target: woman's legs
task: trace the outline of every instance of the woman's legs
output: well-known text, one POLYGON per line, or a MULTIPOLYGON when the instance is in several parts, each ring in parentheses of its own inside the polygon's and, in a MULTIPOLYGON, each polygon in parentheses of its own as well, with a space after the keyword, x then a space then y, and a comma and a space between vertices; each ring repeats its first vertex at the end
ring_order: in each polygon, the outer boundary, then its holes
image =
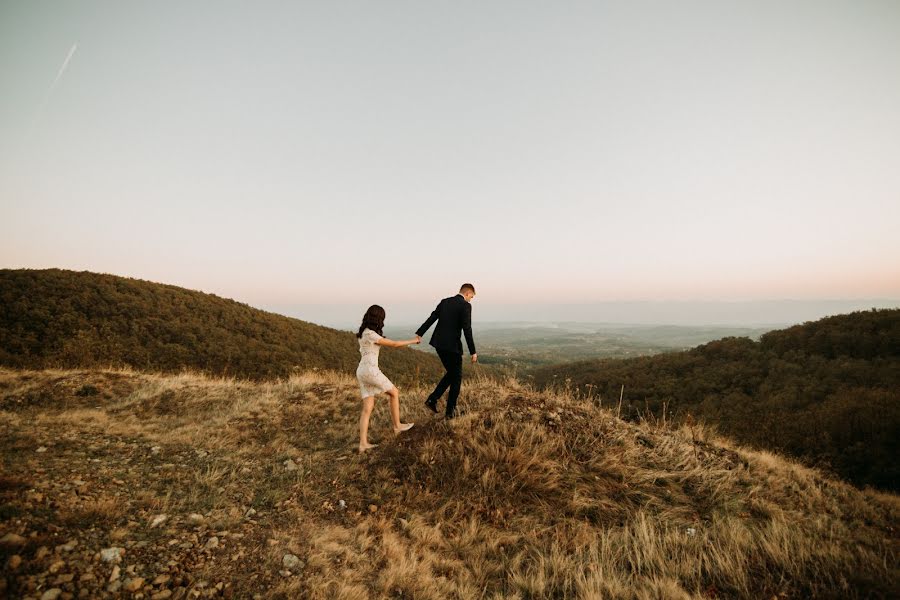
POLYGON ((375 445, 369 444, 367 436, 370 418, 374 405, 375 396, 369 396, 362 399, 362 406, 359 424, 360 435, 359 452, 363 452, 368 449, 374 447, 375 445))
POLYGON ((399 396, 399 392, 398 388, 394 387, 387 392, 390 399, 390 410, 393 427, 395 434, 409 429, 414 425, 411 423, 406 424, 400 422, 399 396))

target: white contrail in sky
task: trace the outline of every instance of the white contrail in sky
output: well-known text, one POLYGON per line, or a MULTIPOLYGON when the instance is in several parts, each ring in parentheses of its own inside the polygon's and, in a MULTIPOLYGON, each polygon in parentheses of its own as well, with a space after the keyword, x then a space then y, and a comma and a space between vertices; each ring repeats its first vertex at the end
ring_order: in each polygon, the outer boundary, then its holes
POLYGON ((70 49, 57 74, 47 93, 52 92, 64 73, 69 63, 76 51, 78 45, 76 41, 70 49))
POLYGON ((30 137, 42 114, 49 103, 52 93, 65 72, 78 47, 78 43, 74 42, 67 55, 59 69, 56 76, 47 91, 42 101, 35 111, 30 123, 25 131, 24 140, 27 141, 30 137))

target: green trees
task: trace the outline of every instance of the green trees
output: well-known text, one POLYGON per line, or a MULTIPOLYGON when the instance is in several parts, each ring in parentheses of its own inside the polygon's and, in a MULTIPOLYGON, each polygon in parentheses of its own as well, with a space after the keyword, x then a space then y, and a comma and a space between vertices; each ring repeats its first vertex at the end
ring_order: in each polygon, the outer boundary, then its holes
MULTIPOLYGON (((359 359, 357 340, 353 334, 258 310, 234 301, 173 286, 107 275, 54 270, 0 270, 0 365, 27 368, 127 365, 142 369, 176 371, 188 367, 215 374, 261 379, 288 375, 296 368, 354 371, 359 359)), ((410 382, 418 370, 423 377, 433 377, 441 371, 436 357, 403 348, 382 353, 383 371, 398 382, 410 382)))
POLYGON ((647 410, 659 417, 664 404, 676 422, 689 414, 713 424, 740 442, 787 453, 828 469, 859 485, 867 484, 890 490, 900 489, 900 469, 896 464, 900 434, 900 309, 864 311, 837 316, 765 334, 758 343, 746 338, 725 338, 682 352, 625 360, 586 361, 535 370, 535 382, 542 386, 567 378, 582 390, 593 390, 606 401, 617 401, 621 384, 625 386, 622 415, 635 419, 647 410))

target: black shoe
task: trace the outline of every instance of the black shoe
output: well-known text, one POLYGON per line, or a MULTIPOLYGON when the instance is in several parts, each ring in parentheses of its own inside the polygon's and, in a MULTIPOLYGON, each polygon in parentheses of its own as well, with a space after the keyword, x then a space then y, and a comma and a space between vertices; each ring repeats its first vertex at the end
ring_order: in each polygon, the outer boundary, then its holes
POLYGON ((438 413, 437 409, 436 402, 431 402, 433 401, 426 400, 424 403, 426 407, 434 413, 438 413))

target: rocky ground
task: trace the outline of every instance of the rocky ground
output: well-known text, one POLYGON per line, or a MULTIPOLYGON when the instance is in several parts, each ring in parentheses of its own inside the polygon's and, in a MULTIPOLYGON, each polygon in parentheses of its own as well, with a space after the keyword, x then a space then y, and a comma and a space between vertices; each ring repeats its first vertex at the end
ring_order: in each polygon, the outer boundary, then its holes
POLYGON ((889 597, 897 584, 897 498, 873 492, 865 494, 773 457, 691 439, 689 431, 661 432, 625 424, 587 404, 487 382, 471 384, 469 414, 450 425, 424 411, 421 392, 403 393, 404 410, 417 424, 408 436, 392 438, 384 402, 375 409, 372 437, 381 446, 362 458, 355 452, 358 393, 350 377, 315 372, 272 384, 118 371, 0 371, 0 558, 3 562, 0 595, 43 600, 78 598, 411 598, 670 597, 802 597, 811 591, 825 597, 889 597), (746 547, 733 547, 735 572, 716 562, 726 536, 746 536, 746 547), (618 547, 633 553, 652 540, 668 558, 603 555, 618 547), (605 560, 609 570, 590 575, 605 560), (749 580, 736 571, 759 572, 749 580))
MULTIPOLYGON (((4 462, 0 485, 0 515, 4 533, 0 545, 5 564, 0 590, 12 597, 47 599, 127 596, 137 598, 260 597, 303 572, 298 540, 285 533, 285 524, 296 522, 303 510, 327 514, 340 510, 357 518, 378 508, 357 500, 352 507, 340 501, 336 479, 343 461, 354 460, 352 428, 336 442, 340 449, 327 448, 329 427, 319 428, 324 437, 304 435, 298 444, 265 444, 270 440, 321 424, 291 419, 291 405, 310 397, 332 398, 337 388, 321 383, 297 384, 297 392, 276 414, 263 415, 263 408, 206 420, 206 410, 190 403, 214 388, 232 401, 264 391, 251 384, 192 382, 190 377, 168 389, 169 381, 158 387, 154 378, 122 373, 21 374, 4 381, 2 436, 4 462), (172 435, 165 425, 169 417, 192 431, 172 435), (155 388, 148 403, 138 398, 147 387, 155 388), (268 431, 273 416, 282 424, 277 431, 268 431), (247 450, 238 453, 232 443, 247 450)), ((345 383, 341 393, 353 393, 345 383)))

